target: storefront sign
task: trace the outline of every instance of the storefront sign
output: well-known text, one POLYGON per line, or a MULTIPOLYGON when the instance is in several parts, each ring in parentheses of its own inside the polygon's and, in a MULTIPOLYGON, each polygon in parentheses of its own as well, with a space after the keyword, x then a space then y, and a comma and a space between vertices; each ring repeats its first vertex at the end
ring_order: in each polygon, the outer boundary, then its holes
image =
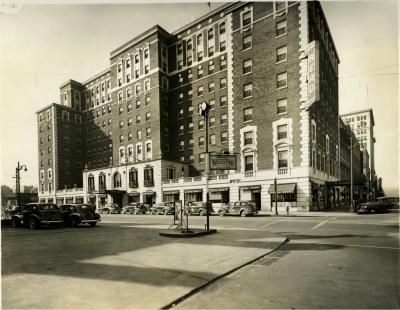
POLYGON ((220 155, 210 154, 209 159, 209 166, 210 170, 236 170, 237 168, 237 164, 236 155, 220 155))

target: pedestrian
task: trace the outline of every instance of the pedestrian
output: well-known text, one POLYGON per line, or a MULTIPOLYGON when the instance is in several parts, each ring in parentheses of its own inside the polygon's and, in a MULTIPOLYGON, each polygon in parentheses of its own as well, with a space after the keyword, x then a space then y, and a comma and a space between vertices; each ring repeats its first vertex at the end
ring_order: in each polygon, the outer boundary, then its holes
POLYGON ((289 216, 289 205, 286 206, 287 215, 289 216))

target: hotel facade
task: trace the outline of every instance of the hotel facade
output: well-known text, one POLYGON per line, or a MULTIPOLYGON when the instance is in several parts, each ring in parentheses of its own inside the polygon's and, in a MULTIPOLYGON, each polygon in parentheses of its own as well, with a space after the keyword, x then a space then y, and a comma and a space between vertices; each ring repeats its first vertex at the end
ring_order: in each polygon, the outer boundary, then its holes
POLYGON ((108 203, 123 205, 135 201, 150 203, 166 201, 205 201, 208 190, 211 202, 226 202, 238 200, 254 200, 260 211, 270 211, 275 198, 274 182, 276 178, 279 205, 303 211, 324 209, 338 202, 340 193, 328 185, 341 180, 341 124, 338 105, 338 55, 321 6, 319 2, 237 2, 224 5, 173 33, 169 33, 159 26, 155 26, 110 53, 110 67, 83 83, 70 80, 60 86, 60 104, 50 104, 37 112, 39 148, 39 200, 60 203, 65 202, 91 202, 99 208, 108 203), (207 183, 205 175, 206 161, 205 144, 207 140, 209 153, 229 152, 237 156, 237 170, 211 171, 207 183), (208 119, 208 139, 205 136, 205 118, 198 113, 198 106, 206 101, 211 107, 208 119))

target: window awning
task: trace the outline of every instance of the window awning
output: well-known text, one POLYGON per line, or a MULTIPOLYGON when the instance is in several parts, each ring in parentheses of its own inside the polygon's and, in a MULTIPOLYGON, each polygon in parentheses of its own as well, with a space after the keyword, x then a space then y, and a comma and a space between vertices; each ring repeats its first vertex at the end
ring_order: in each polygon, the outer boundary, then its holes
POLYGON ((155 192, 150 190, 146 190, 148 191, 143 192, 143 195, 151 195, 155 194, 155 192))
POLYGON ((173 191, 163 191, 163 194, 166 195, 174 195, 179 194, 179 190, 175 190, 173 191))
POLYGON ((201 193, 202 191, 202 189, 192 189, 188 190, 184 190, 185 195, 186 194, 191 193, 201 193))
POLYGON ((244 190, 261 190, 261 185, 252 185, 248 186, 241 186, 240 188, 244 190))
POLYGON ((209 188, 209 192, 211 193, 222 192, 229 191, 229 187, 221 187, 219 188, 209 188))
POLYGON ((275 186, 273 183, 270 187, 268 191, 270 194, 274 194, 276 192, 279 193, 295 193, 296 189, 296 183, 290 183, 286 184, 277 184, 277 188, 275 192, 275 187, 275 186))
POLYGON ((128 193, 128 196, 140 196, 140 193, 138 192, 132 192, 128 193))

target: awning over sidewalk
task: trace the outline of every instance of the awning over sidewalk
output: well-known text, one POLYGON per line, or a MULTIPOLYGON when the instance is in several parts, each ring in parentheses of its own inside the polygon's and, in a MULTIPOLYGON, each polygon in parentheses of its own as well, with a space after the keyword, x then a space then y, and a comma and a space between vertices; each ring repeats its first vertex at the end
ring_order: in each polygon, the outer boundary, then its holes
POLYGON ((132 192, 128 193, 128 196, 140 196, 140 193, 138 192, 132 192))
POLYGON ((190 189, 188 190, 184 190, 185 195, 186 194, 191 193, 201 193, 202 191, 202 189, 190 189))
POLYGON ((229 191, 229 188, 227 187, 222 187, 218 188, 209 188, 209 192, 212 193, 216 193, 229 191))
POLYGON ((179 190, 175 190, 173 191, 163 191, 163 194, 166 195, 174 195, 179 194, 179 190))
POLYGON ((277 184, 277 188, 275 192, 275 186, 273 183, 270 187, 268 191, 270 193, 268 194, 273 194, 276 192, 281 194, 282 193, 295 193, 296 189, 296 183, 290 183, 286 184, 277 184))

